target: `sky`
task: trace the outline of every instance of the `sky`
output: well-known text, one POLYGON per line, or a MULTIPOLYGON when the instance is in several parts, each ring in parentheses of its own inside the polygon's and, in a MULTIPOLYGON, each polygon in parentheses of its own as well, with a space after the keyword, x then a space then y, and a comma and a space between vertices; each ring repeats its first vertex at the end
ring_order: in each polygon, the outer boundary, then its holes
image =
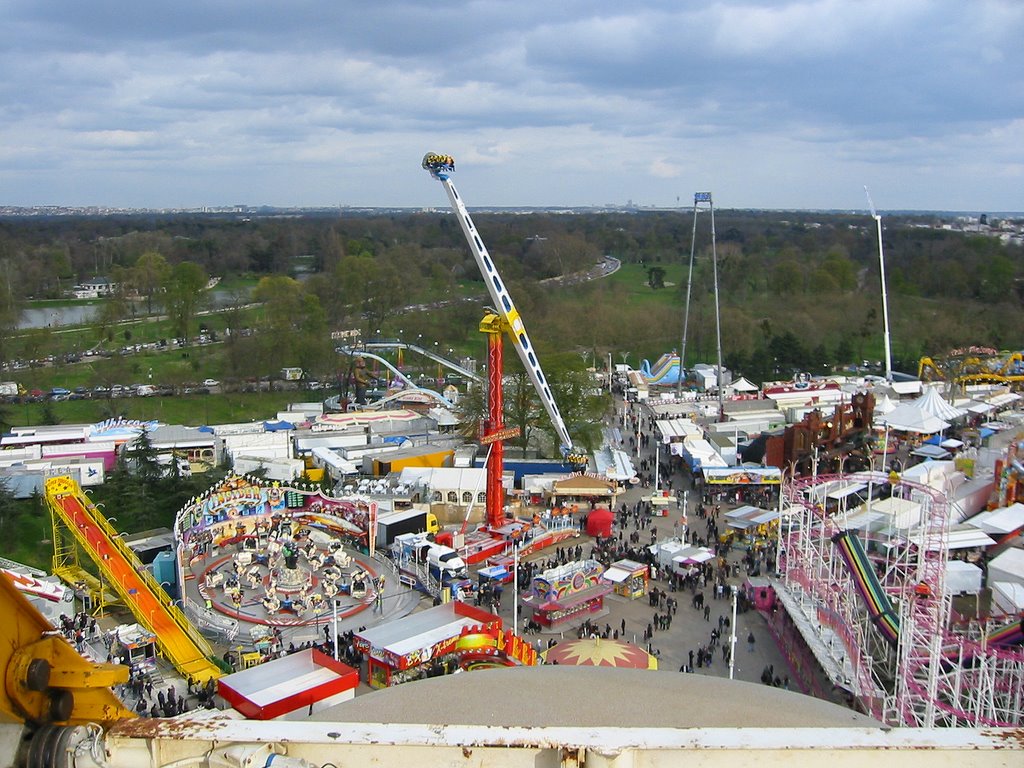
POLYGON ((455 183, 467 205, 478 206, 692 205, 694 191, 711 191, 719 208, 866 209, 865 185, 879 210, 1023 211, 1024 195, 1024 4, 1021 0, 725 0, 698 3, 685 0, 474 0, 359 0, 177 0, 173 3, 48 0, 0 0, 0 204, 177 208, 232 205, 321 206, 447 206, 443 190, 419 166, 426 151, 452 154, 458 163, 455 183))

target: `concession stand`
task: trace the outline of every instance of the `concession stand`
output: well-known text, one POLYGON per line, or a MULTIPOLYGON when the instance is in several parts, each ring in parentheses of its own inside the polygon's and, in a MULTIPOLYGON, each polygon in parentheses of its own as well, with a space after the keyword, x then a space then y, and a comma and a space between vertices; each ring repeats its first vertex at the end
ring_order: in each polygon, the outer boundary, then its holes
POLYGON ((626 558, 615 562, 602 574, 602 579, 612 584, 615 593, 631 599, 641 597, 647 593, 649 578, 649 566, 626 558))
POLYGON ((678 508, 679 504, 678 498, 666 490, 643 499, 650 504, 650 515, 654 517, 670 517, 673 508, 678 508))
POLYGON ((367 683, 374 688, 383 688, 427 676, 433 669, 455 667, 454 659, 443 659, 452 654, 465 627, 501 628, 502 622, 498 616, 459 601, 451 601, 356 633, 354 637, 355 648, 367 657, 367 683))
POLYGON ((120 625, 111 631, 115 643, 112 644, 112 652, 121 652, 125 655, 128 666, 134 671, 146 674, 156 670, 156 636, 137 624, 120 625))

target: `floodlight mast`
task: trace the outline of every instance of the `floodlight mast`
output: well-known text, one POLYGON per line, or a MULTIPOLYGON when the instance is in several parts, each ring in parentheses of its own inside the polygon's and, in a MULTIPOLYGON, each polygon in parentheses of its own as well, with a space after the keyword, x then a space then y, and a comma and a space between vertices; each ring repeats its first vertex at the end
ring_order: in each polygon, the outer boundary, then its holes
POLYGON ((883 316, 883 337, 885 361, 885 377, 887 381, 892 381, 891 347, 885 269, 882 233, 882 217, 876 211, 866 184, 864 188, 867 198, 871 215, 876 224, 877 238, 880 268, 881 293, 883 316))
POLYGON ((577 465, 586 461, 581 452, 575 449, 567 428, 552 394, 523 322, 467 210, 450 178, 455 169, 455 159, 449 155, 426 153, 421 166, 442 184, 483 277, 495 310, 507 325, 509 337, 553 425, 561 443, 561 452, 570 464, 577 465))

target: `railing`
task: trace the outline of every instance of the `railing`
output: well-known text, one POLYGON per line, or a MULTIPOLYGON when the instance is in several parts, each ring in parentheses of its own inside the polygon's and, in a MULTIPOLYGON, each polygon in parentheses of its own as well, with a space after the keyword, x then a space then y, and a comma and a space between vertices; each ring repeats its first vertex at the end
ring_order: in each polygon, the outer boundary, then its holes
POLYGON ((222 642, 231 642, 237 637, 239 630, 239 624, 237 620, 207 609, 197 603, 191 598, 186 596, 183 601, 186 617, 201 631, 209 631, 216 635, 222 642))

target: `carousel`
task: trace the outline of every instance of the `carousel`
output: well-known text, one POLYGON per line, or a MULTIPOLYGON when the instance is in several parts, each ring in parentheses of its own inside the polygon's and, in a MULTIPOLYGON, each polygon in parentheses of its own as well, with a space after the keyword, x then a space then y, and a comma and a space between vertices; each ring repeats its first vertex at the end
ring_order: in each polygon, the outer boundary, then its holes
POLYGON ((613 640, 596 637, 562 641, 541 654, 545 664, 552 664, 576 666, 606 666, 624 668, 657 670, 658 666, 658 659, 634 644, 621 640, 613 640))
POLYGON ((179 516, 185 552, 183 560, 208 611, 215 611, 239 621, 260 625, 283 626, 317 625, 336 615, 345 618, 368 608, 385 584, 364 550, 367 527, 376 514, 371 502, 324 497, 321 492, 307 493, 234 475, 196 501, 179 516))

